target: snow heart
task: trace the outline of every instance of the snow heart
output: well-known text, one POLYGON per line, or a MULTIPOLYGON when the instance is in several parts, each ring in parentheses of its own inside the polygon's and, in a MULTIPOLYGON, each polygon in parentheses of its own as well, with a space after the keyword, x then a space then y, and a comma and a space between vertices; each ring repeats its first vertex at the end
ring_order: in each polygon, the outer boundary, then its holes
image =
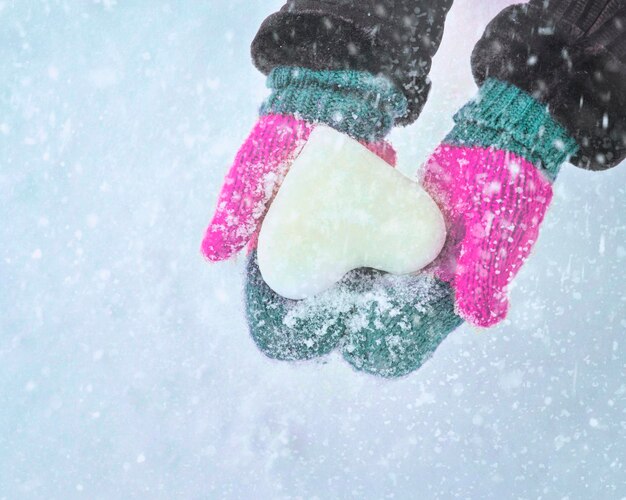
POLYGON ((355 140, 328 127, 318 126, 291 167, 262 224, 258 242, 258 261, 262 277, 274 291, 285 298, 297 300, 313 296, 330 288, 352 269, 367 267, 399 275, 417 272, 434 260, 442 249, 446 236, 444 218, 437 205, 419 185, 396 170, 355 140))

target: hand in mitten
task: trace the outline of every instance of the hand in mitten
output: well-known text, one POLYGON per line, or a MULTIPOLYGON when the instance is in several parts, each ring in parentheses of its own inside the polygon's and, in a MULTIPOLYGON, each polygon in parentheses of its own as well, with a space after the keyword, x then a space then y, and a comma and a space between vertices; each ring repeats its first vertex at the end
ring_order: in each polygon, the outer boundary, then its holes
POLYGON ((574 0, 554 2, 534 1, 505 9, 490 24, 474 50, 472 64, 477 83, 482 87, 478 97, 456 116, 456 127, 427 163, 425 184, 447 215, 448 241, 438 261, 426 272, 382 282, 384 293, 363 297, 371 313, 345 342, 344 357, 360 370, 395 377, 418 367, 438 346, 442 339, 462 322, 457 313, 476 325, 490 326, 505 318, 508 302, 505 291, 531 251, 552 196, 552 184, 562 163, 567 160, 580 167, 598 171, 616 166, 626 157, 626 60, 626 7, 620 2, 601 0, 588 9, 575 9, 574 0), (408 298, 402 291, 428 282, 432 270, 445 281, 439 282, 444 288, 434 287, 454 301, 454 310, 435 293, 417 293, 408 298))
POLYGON ((447 212, 450 230, 446 262, 442 261, 439 276, 454 285, 457 312, 476 326, 492 326, 504 318, 508 309, 507 288, 529 255, 538 236, 540 226, 552 198, 552 185, 562 164, 569 160, 581 167, 599 171, 616 165, 625 157, 626 64, 626 6, 621 2, 602 0, 587 3, 589 8, 579 9, 575 0, 552 2, 532 0, 528 3, 505 8, 490 24, 472 54, 473 73, 481 89, 478 97, 456 115, 454 129, 427 163, 425 184, 447 212))
POLYGON ((514 86, 495 80, 489 80, 482 87, 477 98, 471 101, 455 115, 455 127, 426 163, 423 185, 438 203, 445 216, 448 236, 444 249, 429 269, 417 275, 379 278, 371 289, 372 293, 364 294, 358 327, 349 332, 343 348, 344 358, 359 370, 388 377, 398 377, 416 369, 431 356, 445 337, 465 320, 477 326, 486 327, 494 325, 505 317, 508 305, 506 293, 507 287, 528 256, 538 236, 539 227, 552 197, 552 184, 562 163, 577 150, 576 144, 541 104, 514 86))
MULTIPOLYGON (((278 67, 269 74, 268 86, 273 92, 261 107, 261 117, 236 157, 223 185, 215 215, 207 230, 202 246, 203 253, 211 262, 228 259, 248 244, 251 250, 255 249, 262 221, 285 176, 302 151, 315 127, 322 123, 359 141, 391 166, 395 166, 395 150, 382 140, 398 117, 406 113, 407 99, 385 78, 358 71, 314 71, 302 68, 278 67)), ((280 296, 268 286, 260 272, 255 251, 248 258, 245 293, 247 317, 251 335, 258 346, 268 357, 284 360, 308 359, 324 355, 334 349, 345 333, 345 320, 352 306, 347 300, 328 300, 325 296, 309 301, 293 301, 280 296)), ((344 286, 338 285, 339 292, 345 299, 344 286)), ((327 296, 337 297, 333 290, 327 296)))
POLYGON ((489 327, 504 319, 508 310, 507 288, 529 255, 538 237, 539 229, 552 198, 552 186, 561 166, 579 148, 565 129, 552 118, 547 108, 513 85, 492 79, 485 82, 476 98, 455 114, 455 127, 427 162, 425 169, 424 186, 439 203, 447 218, 448 240, 437 265, 437 276, 453 285, 457 314, 476 326, 489 327))
POLYGON ((273 92, 262 106, 259 120, 239 151, 227 175, 219 197, 216 210, 202 243, 202 251, 206 258, 212 261, 226 260, 241 250, 257 233, 270 202, 278 190, 291 165, 304 147, 316 123, 324 123, 361 141, 370 149, 390 163, 395 163, 395 153, 389 145, 381 140, 390 130, 396 118, 406 112, 406 98, 385 78, 358 71, 314 71, 303 68, 280 67, 273 70, 268 78, 268 86, 273 92))

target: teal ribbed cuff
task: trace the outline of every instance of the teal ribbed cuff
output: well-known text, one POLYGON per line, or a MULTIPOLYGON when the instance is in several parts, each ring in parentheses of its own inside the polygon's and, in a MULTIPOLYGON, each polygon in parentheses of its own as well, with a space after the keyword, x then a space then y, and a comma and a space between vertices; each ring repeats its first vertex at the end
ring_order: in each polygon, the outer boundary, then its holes
POLYGON ((397 118, 406 115, 408 104, 407 99, 390 80, 382 76, 375 76, 367 72, 351 70, 330 70, 316 71, 304 68, 290 67, 277 67, 268 75, 267 86, 273 91, 260 108, 260 114, 286 114, 295 116, 311 122, 321 122, 357 139, 371 141, 382 139, 390 132, 397 118))
POLYGON ((493 147, 519 155, 538 166, 551 181, 555 180, 562 164, 579 151, 577 143, 563 127, 551 117, 546 107, 541 104, 528 94, 513 85, 494 79, 489 79, 484 83, 477 97, 462 108, 454 117, 456 125, 444 141, 448 143, 467 146, 493 147))

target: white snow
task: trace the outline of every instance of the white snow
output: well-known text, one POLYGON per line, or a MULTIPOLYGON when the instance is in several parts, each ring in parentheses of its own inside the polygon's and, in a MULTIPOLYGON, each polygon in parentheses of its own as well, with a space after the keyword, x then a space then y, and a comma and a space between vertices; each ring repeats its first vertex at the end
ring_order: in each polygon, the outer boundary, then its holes
MULTIPOLYGON (((595 174, 565 166, 555 187, 556 194, 532 258, 522 270, 512 293, 509 321, 489 332, 463 327, 449 337, 418 373, 394 382, 356 373, 336 355, 318 362, 287 364, 264 359, 247 335, 241 297, 243 259, 212 267, 200 256, 199 247, 227 167, 254 122, 260 96, 265 95, 264 78, 250 65, 249 44, 263 18, 282 4, 279 0, 213 0, 209 2, 22 1, 0 3, 0 485, 0 498, 442 498, 620 498, 626 496, 625 279, 626 167, 595 174)), ((392 132, 403 172, 412 173, 450 128, 454 111, 474 94, 469 59, 472 44, 505 2, 456 1, 448 20, 443 45, 433 65, 431 97, 417 125, 392 132)))

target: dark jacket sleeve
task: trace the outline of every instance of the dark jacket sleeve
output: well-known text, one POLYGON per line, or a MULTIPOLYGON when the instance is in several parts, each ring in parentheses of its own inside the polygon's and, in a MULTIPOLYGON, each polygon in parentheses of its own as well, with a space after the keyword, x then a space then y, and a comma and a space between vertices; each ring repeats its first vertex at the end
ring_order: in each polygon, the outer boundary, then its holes
POLYGON ((472 65, 475 78, 478 84, 491 77, 507 81, 528 92, 547 105, 557 120, 568 129, 580 147, 579 153, 571 160, 576 166, 593 170, 603 170, 613 167, 626 158, 626 0, 532 0, 527 4, 511 6, 500 13, 489 25, 473 52, 472 65))
POLYGON ((356 69, 387 76, 403 91, 409 102, 408 113, 398 120, 398 124, 409 124, 417 118, 426 101, 430 87, 428 76, 430 70, 432 58, 438 49, 443 33, 445 18, 454 0, 289 0, 280 11, 269 16, 263 23, 252 44, 252 57, 257 68, 266 74, 277 66, 301 66, 313 69, 356 69))

